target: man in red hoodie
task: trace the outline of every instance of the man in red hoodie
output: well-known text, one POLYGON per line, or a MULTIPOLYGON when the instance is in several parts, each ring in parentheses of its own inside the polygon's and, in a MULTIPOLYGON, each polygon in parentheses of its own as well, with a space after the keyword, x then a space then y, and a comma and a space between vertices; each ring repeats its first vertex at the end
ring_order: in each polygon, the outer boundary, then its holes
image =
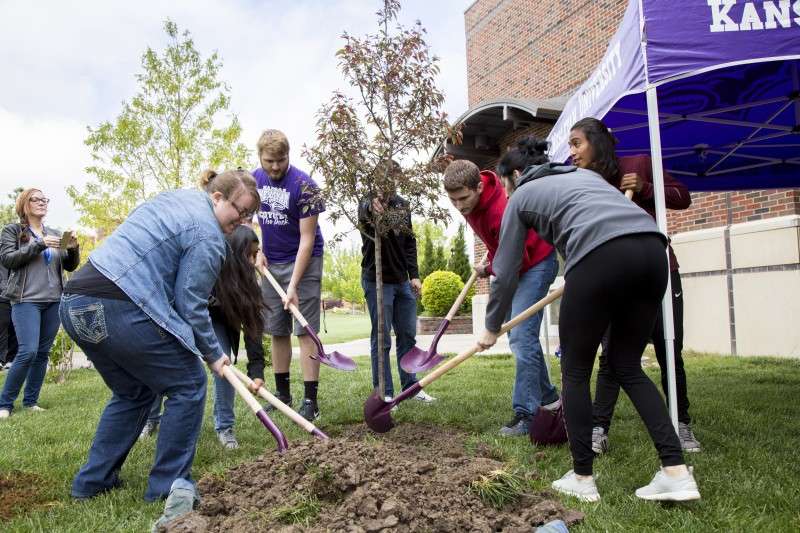
MULTIPOLYGON (((506 194, 497 176, 491 171, 480 171, 476 165, 466 160, 457 160, 449 164, 444 173, 444 187, 453 205, 465 218, 475 233, 488 248, 488 261, 475 267, 481 277, 492 275, 492 261, 499 244, 500 227, 507 200, 506 194)), ((542 316, 541 311, 509 332, 510 346, 516 360, 516 374, 512 397, 514 418, 500 430, 500 434, 506 436, 527 435, 530 421, 540 408, 553 409, 559 405, 558 393, 550 381, 539 338, 539 333, 542 316)), ((540 239, 534 231, 530 231, 527 236, 519 280, 508 319, 512 318, 546 295, 558 272, 558 263, 552 246, 540 239)))

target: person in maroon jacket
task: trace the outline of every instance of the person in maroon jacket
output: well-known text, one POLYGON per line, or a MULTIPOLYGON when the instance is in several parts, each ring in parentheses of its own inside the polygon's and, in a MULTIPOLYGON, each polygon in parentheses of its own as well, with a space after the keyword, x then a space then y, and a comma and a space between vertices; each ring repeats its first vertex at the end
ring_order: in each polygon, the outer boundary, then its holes
MULTIPOLYGON (((494 172, 481 170, 468 160, 458 160, 449 164, 444 173, 444 187, 453 205, 466 219, 473 230, 486 246, 488 253, 487 263, 474 266, 481 277, 487 277, 493 274, 491 264, 499 243, 500 227, 507 200, 505 190, 494 172)), ((499 432, 504 436, 527 435, 530 421, 540 408, 555 409, 561 404, 556 388, 551 384, 539 339, 540 326, 543 314, 539 312, 509 332, 509 343, 516 360, 516 374, 512 397, 514 416, 499 432)), ((524 311, 530 304, 543 298, 556 277, 558 265, 553 247, 541 239, 532 229, 527 236, 518 287, 514 296, 508 320, 524 311)))
MULTIPOLYGON (((651 159, 649 155, 618 157, 615 150, 616 140, 605 125, 599 120, 585 117, 572 126, 569 143, 572 161, 575 166, 596 171, 608 182, 622 191, 633 190, 634 194, 632 200, 655 219, 655 210, 651 159)), ((678 262, 671 245, 668 249, 670 269, 675 340, 674 345, 679 432, 682 448, 688 452, 699 452, 702 447, 692 432, 685 370, 682 356, 683 336, 683 294, 678 262)), ((593 449, 596 454, 601 454, 608 450, 608 433, 620 386, 608 365, 606 357, 607 343, 604 336, 593 409, 593 449)), ((690 207, 691 197, 685 185, 664 171, 664 187, 666 208, 681 210, 690 207)), ((668 395, 665 346, 662 315, 660 310, 651 336, 657 360, 661 369, 661 378, 664 394, 668 395)))

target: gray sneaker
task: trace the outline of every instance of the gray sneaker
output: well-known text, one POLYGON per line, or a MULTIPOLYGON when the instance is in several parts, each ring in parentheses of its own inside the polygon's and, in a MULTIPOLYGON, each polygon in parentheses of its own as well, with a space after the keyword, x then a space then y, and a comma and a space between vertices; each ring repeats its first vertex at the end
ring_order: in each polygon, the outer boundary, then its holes
POLYGON ((511 437, 528 435, 529 431, 529 425, 531 421, 531 417, 529 415, 522 413, 515 413, 514 418, 498 431, 501 436, 511 437))
POLYGON ((697 484, 693 476, 693 469, 689 468, 687 473, 680 477, 675 477, 667 475, 662 468, 655 475, 652 481, 647 485, 636 490, 635 493, 637 497, 647 500, 668 501, 681 501, 698 500, 701 498, 697 484))
POLYGON ((218 439, 224 448, 230 450, 234 450, 239 448, 239 444, 234 434, 232 426, 221 430, 217 431, 217 435, 218 439))
POLYGON ((169 495, 166 499, 164 511, 162 515, 153 526, 152 532, 156 533, 173 520, 183 515, 192 511, 200 501, 199 497, 194 486, 190 481, 178 478, 174 481, 171 487, 169 495))
POLYGON ((609 440, 604 428, 600 427, 594 427, 592 434, 592 450, 596 455, 600 455, 607 452, 609 449, 609 440))
POLYGON ((678 427, 678 434, 683 451, 688 452, 701 452, 701 445, 694 435, 690 425, 685 423, 679 422, 678 427))
POLYGON ((159 422, 156 420, 147 420, 139 436, 139 440, 144 440, 156 434, 158 428, 159 422))

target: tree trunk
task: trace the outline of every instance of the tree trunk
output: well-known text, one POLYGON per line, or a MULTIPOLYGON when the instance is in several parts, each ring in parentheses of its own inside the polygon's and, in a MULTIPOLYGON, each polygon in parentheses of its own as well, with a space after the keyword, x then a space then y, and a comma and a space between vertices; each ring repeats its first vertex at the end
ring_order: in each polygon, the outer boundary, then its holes
POLYGON ((383 285, 381 244, 382 242, 377 222, 375 228, 374 240, 375 248, 376 294, 376 304, 377 310, 376 323, 377 335, 378 377, 380 398, 384 398, 386 394, 385 369, 387 363, 384 348, 384 326, 383 285))

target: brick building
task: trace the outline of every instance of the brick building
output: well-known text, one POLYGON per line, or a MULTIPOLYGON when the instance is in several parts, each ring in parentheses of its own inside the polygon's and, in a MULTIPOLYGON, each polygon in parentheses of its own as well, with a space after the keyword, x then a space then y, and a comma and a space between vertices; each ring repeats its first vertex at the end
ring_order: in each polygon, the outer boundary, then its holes
MULTIPOLYGON (((680 260, 685 292, 685 347, 724 353, 800 356, 800 333, 786 334, 793 329, 789 317, 800 314, 800 189, 781 189, 730 192, 692 193, 692 205, 688 210, 668 213, 669 232, 680 260), (780 289, 765 306, 763 294, 778 285, 780 289)), ((572 92, 586 79, 601 58, 624 13, 628 0, 476 0, 465 12, 469 107, 459 119, 464 131, 463 145, 447 148, 458 157, 472 160, 483 168, 492 168, 501 154, 515 139, 528 134, 546 136, 572 92)), ((473 306, 476 329, 481 327, 488 283, 481 280, 473 306)), ((550 337, 557 334, 557 307, 548 311, 550 337)), ((485 249, 476 238, 475 257, 481 257, 485 249)))

